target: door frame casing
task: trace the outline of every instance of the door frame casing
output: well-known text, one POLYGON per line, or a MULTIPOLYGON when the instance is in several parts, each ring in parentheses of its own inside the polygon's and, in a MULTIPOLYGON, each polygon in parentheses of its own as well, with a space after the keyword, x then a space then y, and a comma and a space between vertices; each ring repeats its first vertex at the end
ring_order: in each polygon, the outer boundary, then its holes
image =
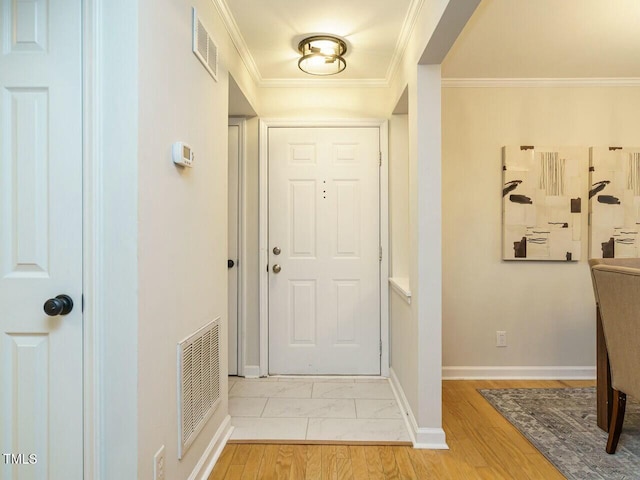
POLYGON ((137 212, 138 96, 137 71, 138 4, 127 0, 80 0, 82 11, 82 105, 83 128, 82 137, 83 159, 83 299, 83 413, 84 421, 83 458, 85 479, 134 478, 138 469, 137 388, 137 356, 137 280, 137 212), (113 102, 115 92, 119 95, 118 102, 113 102))
POLYGON ((100 101, 98 87, 97 56, 99 48, 99 29, 101 25, 100 10, 101 4, 100 0, 82 0, 82 41, 83 45, 82 62, 83 87, 82 98, 82 115, 83 129, 82 140, 83 158, 82 162, 83 174, 83 226, 82 230, 83 242, 83 337, 83 387, 84 403, 83 444, 84 478, 100 478, 102 456, 100 450, 101 444, 100 439, 101 431, 100 414, 103 386, 100 371, 99 347, 96 325, 100 320, 98 309, 93 300, 93 290, 99 290, 99 275, 95 272, 101 268, 97 254, 99 239, 100 218, 97 214, 98 204, 101 200, 100 190, 86 187, 101 186, 97 170, 100 166, 99 147, 99 113, 100 101))
POLYGON ((244 376, 246 360, 245 356, 246 348, 246 328, 247 318, 246 293, 247 289, 246 282, 248 277, 246 261, 248 257, 246 236, 247 228, 246 222, 248 217, 246 195, 247 191, 246 184, 246 119, 242 117, 230 117, 228 119, 228 126, 239 126, 238 178, 238 209, 237 213, 238 233, 238 257, 237 267, 238 271, 237 294, 238 301, 237 310, 237 376, 244 376))
POLYGON ((268 200, 269 190, 268 167, 269 128, 367 128, 379 128, 381 160, 379 182, 380 246, 382 250, 382 258, 380 264, 380 335, 381 346, 380 367, 381 376, 389 377, 389 303, 388 287, 389 265, 388 171, 388 119, 337 119, 315 120, 283 119, 260 119, 259 124, 259 288, 260 305, 259 312, 260 334, 260 376, 268 376, 269 341, 269 314, 268 249, 268 200))

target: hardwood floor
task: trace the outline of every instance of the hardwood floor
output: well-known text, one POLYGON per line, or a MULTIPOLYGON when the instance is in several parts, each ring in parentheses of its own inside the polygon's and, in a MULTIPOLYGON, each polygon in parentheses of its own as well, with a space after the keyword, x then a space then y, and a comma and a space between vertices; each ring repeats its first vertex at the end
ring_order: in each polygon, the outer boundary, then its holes
POLYGON ((208 480, 259 479, 322 480, 327 479, 465 479, 485 479, 489 480, 510 479, 538 479, 551 480, 564 478, 536 449, 477 392, 477 388, 551 388, 593 386, 596 381, 443 381, 443 423, 450 451, 420 450, 399 446, 311 445, 229 444, 225 448, 208 480))

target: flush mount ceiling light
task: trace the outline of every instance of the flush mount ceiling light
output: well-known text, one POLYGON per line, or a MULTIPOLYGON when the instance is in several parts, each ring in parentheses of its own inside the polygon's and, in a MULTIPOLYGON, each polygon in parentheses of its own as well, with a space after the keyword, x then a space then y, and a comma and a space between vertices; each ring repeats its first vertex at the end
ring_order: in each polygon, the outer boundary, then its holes
POLYGON ((298 49, 302 55, 298 62, 299 68, 304 72, 313 75, 323 76, 336 74, 342 72, 346 67, 346 62, 343 56, 346 52, 347 48, 346 43, 342 40, 336 37, 328 35, 319 35, 306 38, 299 43, 298 49))

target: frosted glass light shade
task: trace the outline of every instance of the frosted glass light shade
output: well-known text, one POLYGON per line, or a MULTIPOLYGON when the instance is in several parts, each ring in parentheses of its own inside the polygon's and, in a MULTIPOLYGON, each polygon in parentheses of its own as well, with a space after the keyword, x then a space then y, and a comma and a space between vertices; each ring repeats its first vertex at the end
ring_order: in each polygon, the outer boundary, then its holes
POLYGON ((314 36, 306 38, 299 43, 298 49, 302 55, 298 62, 298 66, 304 72, 313 75, 323 76, 336 74, 342 72, 346 67, 346 62, 343 56, 347 49, 346 44, 343 40, 332 36, 325 35, 321 36, 314 36))

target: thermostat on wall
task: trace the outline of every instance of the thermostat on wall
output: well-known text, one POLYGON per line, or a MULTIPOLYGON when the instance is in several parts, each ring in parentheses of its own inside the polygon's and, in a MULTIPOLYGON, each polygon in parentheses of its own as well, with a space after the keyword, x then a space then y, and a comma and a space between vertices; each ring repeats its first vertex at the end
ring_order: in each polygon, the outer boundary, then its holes
POLYGON ((193 151, 190 146, 182 142, 176 142, 173 144, 172 155, 174 164, 180 165, 186 167, 193 167, 194 155, 193 151))

